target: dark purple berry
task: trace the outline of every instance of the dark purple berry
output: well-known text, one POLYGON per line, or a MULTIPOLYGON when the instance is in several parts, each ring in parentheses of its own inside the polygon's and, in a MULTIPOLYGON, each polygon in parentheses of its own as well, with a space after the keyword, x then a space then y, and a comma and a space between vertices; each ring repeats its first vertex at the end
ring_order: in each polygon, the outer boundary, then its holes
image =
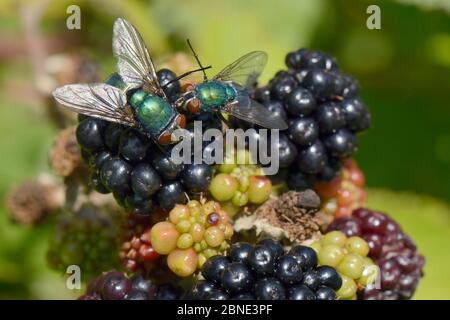
POLYGON ((296 144, 300 146, 306 146, 312 143, 318 138, 319 134, 319 129, 314 119, 310 118, 299 118, 291 121, 289 126, 288 133, 288 137, 296 144))
POLYGON ((87 150, 92 151, 98 150, 104 148, 103 136, 104 130, 105 132, 106 122, 99 119, 88 117, 79 123, 76 130, 76 136, 77 140, 81 147, 87 150))
POLYGON ((223 289, 227 292, 235 294, 237 293, 246 292, 250 288, 253 281, 253 276, 244 263, 238 262, 231 262, 226 266, 221 275, 221 285, 223 289))
POLYGON ((285 255, 279 258, 276 268, 275 273, 276 277, 284 283, 288 285, 296 284, 301 282, 303 275, 302 269, 300 264, 297 259, 290 255, 285 255))
POLYGON ((303 172, 311 174, 315 174, 321 172, 327 163, 327 157, 325 149, 320 141, 321 140, 316 140, 313 144, 305 148, 300 151, 297 160, 297 165, 299 169, 303 172))
POLYGON ((127 279, 125 275, 120 275, 113 273, 115 274, 107 275, 102 284, 101 292, 103 300, 123 300, 131 290, 131 282, 127 279))
POLYGON ((293 256, 299 262, 301 266, 304 271, 309 270, 317 266, 317 257, 316 253, 312 248, 304 246, 298 245, 296 246, 292 247, 290 251, 289 250, 289 255, 293 256))
POLYGON ((114 123, 109 123, 105 130, 104 137, 105 144, 110 151, 114 153, 117 153, 119 148, 119 140, 122 133, 124 129, 121 125, 114 123))
POLYGON ((227 257, 222 256, 218 255, 212 257, 205 262, 202 268, 202 274, 204 278, 211 282, 219 284, 221 281, 222 274, 223 272, 230 262, 227 257))
POLYGON ((286 297, 285 287, 279 280, 275 278, 270 277, 268 278, 262 278, 257 280, 254 286, 254 291, 255 295, 258 300, 284 300, 286 297))
POLYGON ((247 262, 250 267, 256 274, 260 275, 264 275, 273 274, 276 262, 276 257, 272 249, 264 245, 256 245, 250 253, 247 262))
POLYGON ((146 198, 150 197, 154 194, 161 188, 162 184, 161 178, 151 165, 145 163, 141 163, 134 167, 131 173, 131 186, 134 192, 142 197, 146 198))
POLYGON ((183 164, 175 164, 170 158, 170 152, 167 153, 167 155, 162 153, 161 151, 154 151, 152 155, 152 159, 151 160, 153 168, 164 178, 170 180, 174 179, 182 172, 183 168, 183 164))
POLYGON ((109 190, 116 193, 125 194, 130 191, 130 175, 132 167, 125 161, 119 158, 113 158, 106 161, 102 166, 100 173, 101 179, 105 187, 109 190))
POLYGON ((337 291, 341 287, 342 283, 342 279, 341 278, 335 269, 329 266, 321 266, 317 268, 316 273, 318 277, 320 285, 325 286, 337 291))
POLYGON ((176 204, 182 204, 187 202, 187 197, 186 199, 185 191, 181 183, 177 181, 173 181, 165 184, 160 188, 157 194, 157 197, 159 205, 162 209, 168 211, 172 209, 176 204))
POLYGON ((316 98, 320 100, 325 100, 329 98, 332 92, 333 86, 333 80, 329 73, 323 70, 318 68, 313 69, 309 70, 302 82, 302 86, 313 92, 316 98))
POLYGON ((290 287, 287 292, 289 301, 290 300, 316 300, 316 296, 313 291, 306 286, 304 285, 295 285, 297 286, 290 287))
POLYGON ((181 178, 183 183, 187 190, 193 193, 198 193, 203 192, 207 190, 212 177, 212 169, 210 165, 204 164, 189 164, 191 165, 186 165, 183 171, 181 178))
POLYGON ((336 294, 334 290, 330 288, 325 286, 322 286, 318 288, 315 293, 317 300, 336 300, 336 294))
POLYGON ((126 129, 121 135, 119 142, 119 153, 121 157, 130 162, 138 162, 143 160, 146 156, 150 141, 144 136, 136 130, 132 129, 126 129))
POLYGON ((306 116, 311 114, 315 110, 316 106, 316 101, 314 97, 309 90, 305 89, 301 87, 298 87, 291 92, 286 98, 285 103, 286 111, 290 114, 294 116, 306 116))
POLYGON ((235 262, 246 262, 249 255, 253 248, 254 247, 250 244, 245 242, 239 242, 232 245, 229 250, 229 254, 228 254, 231 260, 235 262))
POLYGON ((321 134, 328 134, 333 132, 345 126, 345 116, 341 108, 338 103, 332 102, 328 102, 320 105, 318 107, 315 115, 318 123, 321 134))
POLYGON ((324 140, 324 144, 328 152, 334 157, 341 158, 345 158, 350 156, 356 151, 357 147, 357 142, 356 138, 353 133, 352 133, 347 129, 344 128, 339 130, 335 133, 328 136, 324 140))

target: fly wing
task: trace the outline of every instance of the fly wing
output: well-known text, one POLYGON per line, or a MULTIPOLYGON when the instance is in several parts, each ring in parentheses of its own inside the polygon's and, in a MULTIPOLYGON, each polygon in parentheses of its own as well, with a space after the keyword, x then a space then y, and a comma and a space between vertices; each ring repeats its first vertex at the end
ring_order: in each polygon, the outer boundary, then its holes
POLYGON ((114 23, 113 32, 113 54, 118 60, 118 72, 124 81, 132 88, 142 87, 145 84, 151 93, 158 95, 164 95, 159 84, 155 68, 148 50, 138 30, 128 21, 119 17, 114 23))
POLYGON ((242 93, 237 96, 237 102, 224 106, 221 110, 235 117, 260 126, 269 129, 275 129, 284 130, 288 128, 287 124, 282 117, 269 111, 268 109, 259 103, 249 97, 248 94, 242 93))
POLYGON ((93 84, 73 84, 60 87, 53 91, 53 95, 56 101, 63 106, 72 111, 89 116, 129 126, 136 126, 137 124, 130 107, 126 103, 126 95, 119 89, 104 83, 95 83, 93 84))
POLYGON ((254 85, 257 79, 262 72, 267 62, 267 54, 262 51, 253 51, 241 57, 232 63, 227 66, 221 71, 213 78, 214 80, 225 81, 231 81, 249 89, 254 85))

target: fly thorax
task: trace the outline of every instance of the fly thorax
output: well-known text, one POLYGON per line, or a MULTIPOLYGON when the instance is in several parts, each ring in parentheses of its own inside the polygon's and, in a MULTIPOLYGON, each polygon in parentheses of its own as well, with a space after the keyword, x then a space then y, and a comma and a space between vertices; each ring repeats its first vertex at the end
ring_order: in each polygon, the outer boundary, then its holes
POLYGON ((140 89, 139 89, 132 94, 129 100, 129 103, 132 108, 136 110, 141 103, 143 102, 147 95, 147 94, 144 90, 140 89))
POLYGON ((212 82, 207 82, 200 84, 196 87, 196 95, 197 99, 199 99, 202 111, 210 112, 225 104, 228 100, 226 85, 215 81, 210 81, 212 82))
MULTIPOLYGON (((174 109, 170 106, 168 102, 161 98, 162 97, 147 94, 143 100, 136 106, 135 113, 138 120, 141 124, 149 133, 153 135, 157 135, 171 123, 174 119, 176 115, 174 109)), ((139 95, 135 98, 138 99, 139 95)))

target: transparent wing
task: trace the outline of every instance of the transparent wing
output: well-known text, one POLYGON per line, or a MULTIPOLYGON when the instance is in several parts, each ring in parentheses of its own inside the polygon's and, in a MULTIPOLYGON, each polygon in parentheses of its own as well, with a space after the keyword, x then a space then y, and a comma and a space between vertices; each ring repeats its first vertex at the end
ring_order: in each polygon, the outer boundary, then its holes
POLYGON ((267 62, 267 53, 260 51, 253 51, 241 57, 226 67, 214 77, 214 80, 228 81, 232 81, 242 86, 249 88, 256 82, 256 80, 262 72, 267 62))
POLYGON ((159 84, 155 68, 147 48, 141 36, 135 27, 125 19, 119 18, 114 22, 113 33, 113 54, 118 60, 118 72, 124 81, 128 84, 130 88, 136 88, 145 85, 150 91, 150 93, 159 94, 157 95, 163 94, 159 84))
POLYGON ((265 128, 272 129, 277 129, 284 130, 288 128, 288 127, 284 119, 268 110, 268 109, 259 103, 250 98, 247 94, 239 94, 236 103, 225 105, 221 110, 235 117, 258 125, 265 128))
POLYGON ((121 90, 112 86, 102 83, 95 83, 93 84, 74 84, 62 86, 53 91, 53 96, 58 103, 72 111, 89 116, 129 126, 136 126, 137 124, 130 107, 126 105, 126 96, 121 90))

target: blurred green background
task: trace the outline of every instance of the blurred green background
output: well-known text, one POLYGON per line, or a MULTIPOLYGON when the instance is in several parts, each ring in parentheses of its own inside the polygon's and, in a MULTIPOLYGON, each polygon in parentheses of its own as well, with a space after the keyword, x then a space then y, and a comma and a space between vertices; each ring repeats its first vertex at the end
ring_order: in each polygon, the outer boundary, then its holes
MULTIPOLYGON (((206 0, 96 1, 0 1, 0 195, 2 199, 9 188, 27 178, 49 170, 47 162, 47 152, 58 129, 45 112, 46 97, 38 89, 47 85, 42 75, 45 59, 52 54, 74 52, 81 53, 100 65, 103 78, 115 69, 111 48, 112 23, 116 17, 125 17, 137 25, 155 58, 163 58, 171 53, 186 50, 185 39, 190 37, 205 64, 212 64, 216 70, 248 51, 260 49, 269 52, 269 62, 262 79, 262 84, 283 66, 286 52, 302 47, 309 47, 331 53, 338 59, 341 70, 355 76, 360 82, 362 96, 373 116, 373 127, 359 137, 360 147, 356 157, 366 176, 369 207, 387 212, 400 221, 405 231, 411 235, 427 259, 426 274, 416 294, 416 299, 450 299, 450 114, 450 0, 357 1, 353 0, 326 1, 322 0, 236 0, 210 1, 206 0), (366 26, 366 7, 376 3, 381 9, 381 30, 368 30, 366 26), (81 30, 66 29, 67 7, 76 3, 81 9, 81 30)), ((0 206, 0 299, 27 298, 38 299, 69 298, 80 293, 65 290, 63 276, 46 267, 45 254, 52 223, 37 227, 25 227, 9 223, 2 200, 0 206)))

